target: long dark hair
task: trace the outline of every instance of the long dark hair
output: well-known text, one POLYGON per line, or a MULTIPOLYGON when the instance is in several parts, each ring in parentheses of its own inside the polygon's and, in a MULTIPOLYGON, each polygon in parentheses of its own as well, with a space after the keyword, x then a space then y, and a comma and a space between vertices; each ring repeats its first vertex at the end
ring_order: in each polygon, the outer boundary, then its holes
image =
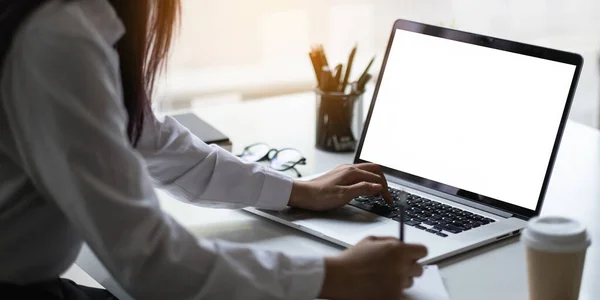
MULTIPOLYGON (((120 67, 123 89, 124 105, 128 113, 129 121, 127 130, 130 141, 135 146, 140 138, 143 128, 144 120, 150 110, 150 100, 158 74, 164 69, 169 50, 174 36, 174 30, 179 21, 180 11, 180 0, 145 0, 141 1, 119 0, 106 0, 111 3, 126 28, 126 33, 116 46, 120 59, 120 67)), ((13 37, 24 20, 34 11, 48 0, 0 0, 0 70, 2 70, 4 60, 9 50, 13 37)), ((63 0, 67 1, 87 1, 85 0, 63 0)))

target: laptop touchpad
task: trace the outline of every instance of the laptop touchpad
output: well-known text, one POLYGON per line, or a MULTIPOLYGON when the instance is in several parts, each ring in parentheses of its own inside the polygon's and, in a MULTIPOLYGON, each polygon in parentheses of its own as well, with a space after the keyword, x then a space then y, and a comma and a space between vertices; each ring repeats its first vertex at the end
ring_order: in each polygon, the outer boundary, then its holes
POLYGON ((296 216, 292 222, 299 225, 312 229, 329 236, 333 235, 338 237, 340 234, 347 235, 353 235, 364 236, 362 233, 383 225, 385 224, 380 217, 371 213, 351 207, 346 206, 332 211, 324 212, 305 212, 302 217, 296 216))

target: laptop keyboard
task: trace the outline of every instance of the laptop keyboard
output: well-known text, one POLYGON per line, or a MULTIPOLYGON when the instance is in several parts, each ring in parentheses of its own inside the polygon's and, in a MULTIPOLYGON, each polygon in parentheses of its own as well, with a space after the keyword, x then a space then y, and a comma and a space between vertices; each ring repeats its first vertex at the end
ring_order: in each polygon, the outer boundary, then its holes
POLYGON ((392 188, 388 188, 394 200, 394 204, 387 204, 381 196, 363 196, 353 199, 349 204, 356 207, 396 221, 400 221, 400 202, 399 197, 405 194, 407 199, 406 214, 404 224, 417 228, 442 237, 446 237, 450 234, 456 234, 495 222, 494 220, 435 201, 392 188))

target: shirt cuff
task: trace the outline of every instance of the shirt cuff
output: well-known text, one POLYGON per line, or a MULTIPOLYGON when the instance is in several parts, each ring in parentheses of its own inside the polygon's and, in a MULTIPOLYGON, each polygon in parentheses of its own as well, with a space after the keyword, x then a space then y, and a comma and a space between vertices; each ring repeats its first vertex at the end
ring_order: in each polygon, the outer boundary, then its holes
POLYGON ((288 291, 288 299, 300 300, 317 299, 319 296, 324 280, 325 273, 324 264, 324 258, 320 257, 302 257, 294 256, 292 258, 293 263, 291 278, 292 276, 291 284, 288 291))
POLYGON ((263 167, 263 172, 265 176, 264 182, 258 200, 255 205, 255 208, 271 210, 281 210, 285 208, 289 201, 292 189, 293 181, 289 176, 273 170, 263 167))

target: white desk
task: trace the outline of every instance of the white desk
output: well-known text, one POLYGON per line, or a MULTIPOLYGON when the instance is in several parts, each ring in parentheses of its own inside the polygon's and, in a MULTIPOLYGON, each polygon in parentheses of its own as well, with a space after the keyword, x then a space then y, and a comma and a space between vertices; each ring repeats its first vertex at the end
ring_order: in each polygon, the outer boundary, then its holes
MULTIPOLYGON (((299 168, 303 174, 312 174, 326 171, 342 163, 351 163, 354 155, 325 153, 314 148, 315 129, 314 120, 315 116, 314 97, 309 93, 203 108, 195 111, 198 115, 230 136, 234 144, 234 152, 238 153, 247 145, 257 142, 265 142, 274 147, 296 147, 306 156, 308 164, 299 168)), ((569 121, 558 157, 542 214, 558 213, 577 218, 588 225, 593 241, 588 253, 582 286, 581 299, 594 299, 600 297, 600 286, 593 283, 600 278, 600 184, 600 134, 597 130, 569 121)), ((468 300, 493 299, 527 299, 527 286, 524 251, 517 239, 510 239, 440 262, 441 272, 452 299, 468 300)), ((160 192, 162 207, 197 236, 208 236, 280 250, 289 253, 321 253, 328 256, 337 253, 342 249, 334 245, 300 232, 254 216, 241 211, 215 210, 196 207, 179 202, 160 192)), ((77 262, 87 273, 122 299, 128 298, 93 257, 85 247, 77 262)))

